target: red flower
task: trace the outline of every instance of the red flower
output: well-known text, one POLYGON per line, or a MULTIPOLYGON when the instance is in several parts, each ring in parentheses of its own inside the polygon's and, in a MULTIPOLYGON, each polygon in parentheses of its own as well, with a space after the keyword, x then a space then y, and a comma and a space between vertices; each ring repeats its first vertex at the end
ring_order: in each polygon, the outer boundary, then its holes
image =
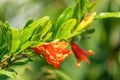
POLYGON ((35 47, 33 49, 36 53, 45 57, 48 63, 52 65, 56 68, 58 68, 59 67, 61 62, 63 62, 65 58, 69 55, 70 55, 71 52, 65 48, 69 47, 68 46, 68 43, 63 41, 62 42, 54 41, 52 42, 43 44, 43 45, 35 47))
POLYGON ((86 51, 79 47, 76 43, 72 42, 71 45, 71 47, 77 60, 77 67, 81 67, 80 66, 82 60, 88 63, 90 63, 89 58, 88 60, 87 56, 93 54, 93 51, 91 50, 86 51))

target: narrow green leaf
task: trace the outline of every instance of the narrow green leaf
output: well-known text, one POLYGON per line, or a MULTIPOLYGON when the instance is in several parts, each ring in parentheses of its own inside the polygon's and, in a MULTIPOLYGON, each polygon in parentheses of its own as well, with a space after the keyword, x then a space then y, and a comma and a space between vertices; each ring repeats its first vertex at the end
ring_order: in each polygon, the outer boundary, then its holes
POLYGON ((21 44, 25 43, 25 42, 31 38, 37 27, 38 27, 45 24, 45 23, 49 21, 49 17, 45 17, 41 18, 35 21, 29 25, 28 24, 28 28, 27 26, 23 31, 22 35, 21 36, 21 44))
POLYGON ((40 41, 40 34, 35 34, 37 35, 33 35, 31 39, 31 41, 40 41))
POLYGON ((4 45, 0 46, 0 62, 2 60, 4 56, 7 56, 5 55, 9 53, 7 48, 6 45, 7 44, 2 44, 4 45))
POLYGON ((54 36, 55 36, 59 28, 62 24, 64 22, 68 19, 72 18, 73 14, 73 9, 72 8, 69 8, 65 9, 65 10, 58 18, 55 25, 54 30, 54 36))
POLYGON ((43 39, 43 41, 45 41, 49 40, 49 39, 52 35, 54 33, 50 32, 48 33, 47 34, 43 39))
POLYGON ((70 19, 68 20, 62 24, 58 31, 56 35, 56 39, 68 39, 68 37, 69 37, 71 33, 73 28, 75 27, 76 23, 76 19, 70 19))
POLYGON ((10 32, 8 24, 4 23, 5 24, 1 24, 0 27, 0 33, 1 31, 0 38, 1 36, 0 41, 0 52, 1 54, 0 59, 1 57, 1 60, 4 55, 9 53, 8 50, 10 51, 11 43, 10 44, 11 38, 10 32))
POLYGON ((13 53, 18 50, 20 43, 20 34, 18 30, 19 29, 11 28, 10 27, 12 36, 11 43, 11 53, 13 53))
POLYGON ((4 40, 6 33, 4 29, 5 29, 5 28, 3 24, 1 24, 0 27, 0 48, 5 42, 5 38, 4 40))
POLYGON ((89 4, 87 9, 89 13, 93 11, 94 11, 94 10, 96 6, 101 0, 97 0, 89 4))
POLYGON ((5 75, 11 78, 15 78, 17 74, 15 74, 17 73, 13 71, 9 71, 2 69, 0 70, 0 74, 5 75))
POLYGON ((50 20, 42 30, 40 38, 42 39, 51 28, 51 22, 50 20))
POLYGON ((21 62, 16 62, 10 65, 14 66, 18 66, 19 64, 19 66, 24 65, 28 63, 28 61, 19 61, 21 62))
POLYGON ((11 50, 11 32, 8 30, 6 33, 6 38, 7 46, 10 53, 11 50))
POLYGON ((11 34, 9 29, 9 25, 7 23, 3 23, 1 24, 0 25, 0 62, 4 57, 4 56, 8 55, 10 51, 11 45, 11 41, 10 43, 11 39, 11 34))
POLYGON ((83 34, 91 34, 95 32, 95 29, 88 29, 84 31, 83 34))
POLYGON ((111 18, 120 18, 120 12, 104 12, 106 13, 101 13, 96 16, 95 18, 98 19, 111 18))
POLYGON ((16 62, 10 65, 14 66, 18 66, 19 64, 19 66, 27 64, 29 61, 19 61, 21 62, 16 62))
POLYGON ((0 27, 0 47, 2 45, 3 39, 3 33, 1 28, 1 24, 0 27))
POLYGON ((72 8, 69 8, 65 9, 65 10, 58 18, 56 24, 57 30, 59 27, 59 25, 60 27, 62 23, 68 19, 72 17, 73 13, 73 9, 72 8))
POLYGON ((4 34, 6 34, 2 37, 4 37, 5 43, 10 53, 11 49, 11 32, 10 27, 8 23, 5 23, 4 26, 6 28, 2 29, 4 30, 4 34))
POLYGON ((27 57, 23 58, 20 60, 16 61, 13 63, 11 63, 11 66, 20 66, 26 64, 32 60, 29 58, 25 58, 27 57))
POLYGON ((79 23, 85 15, 86 15, 88 6, 88 1, 90 0, 76 0, 76 6, 74 10, 74 16, 77 20, 79 23))
POLYGON ((35 21, 31 18, 32 19, 29 19, 26 23, 24 27, 24 29, 30 25, 30 24, 34 22, 35 21))
POLYGON ((0 51, 1 55, 2 53, 6 48, 7 50, 6 45, 7 44, 2 44, 4 45, 0 46, 0 51))
POLYGON ((40 45, 44 43, 45 42, 33 41, 29 41, 27 42, 21 47, 21 51, 22 51, 27 48, 30 47, 32 47, 40 45))
POLYGON ((22 45, 19 51, 14 54, 15 55, 19 54, 21 52, 30 47, 30 48, 36 46, 43 44, 45 42, 33 41, 27 41, 26 43, 22 45))
POLYGON ((48 32, 51 28, 51 21, 47 21, 49 22, 46 22, 46 24, 42 25, 36 29, 36 30, 31 39, 33 41, 43 41, 43 38, 48 32))
POLYGON ((84 17, 87 12, 88 2, 90 0, 80 0, 80 14, 81 18, 84 17))

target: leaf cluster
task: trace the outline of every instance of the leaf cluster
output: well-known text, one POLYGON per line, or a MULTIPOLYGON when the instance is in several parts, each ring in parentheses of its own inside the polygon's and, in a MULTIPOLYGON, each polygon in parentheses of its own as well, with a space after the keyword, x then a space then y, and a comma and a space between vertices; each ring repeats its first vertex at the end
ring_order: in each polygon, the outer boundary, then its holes
MULTIPOLYGON (((23 65, 27 63, 32 60, 31 57, 36 56, 31 49, 32 47, 39 46, 47 42, 50 42, 56 40, 63 40, 70 41, 79 34, 89 34, 94 32, 94 30, 86 30, 82 31, 82 30, 75 32, 75 30, 79 24, 82 19, 89 13, 91 13, 94 9, 99 0, 96 1, 89 4, 89 0, 77 0, 76 2, 76 6, 73 8, 68 7, 68 8, 64 10, 64 11, 58 18, 55 22, 55 24, 54 25, 48 16, 46 16, 41 18, 37 20, 29 19, 23 27, 19 29, 11 26, 6 22, 4 24, 1 20, 0 23, 0 74, 4 74, 12 78, 14 78, 16 74, 14 71, 15 70, 8 70, 9 67, 14 65, 23 65)), ((111 17, 115 17, 120 18, 120 12, 116 12, 112 13, 102 13, 96 16, 95 18, 98 19, 102 19, 111 17)))

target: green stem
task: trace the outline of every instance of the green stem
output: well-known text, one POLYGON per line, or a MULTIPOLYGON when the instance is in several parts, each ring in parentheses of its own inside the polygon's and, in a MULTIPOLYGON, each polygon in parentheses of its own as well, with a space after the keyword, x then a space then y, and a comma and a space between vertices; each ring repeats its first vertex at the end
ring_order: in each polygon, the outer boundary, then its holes
POLYGON ((68 39, 71 39, 78 35, 82 33, 82 31, 80 32, 76 32, 68 37, 68 39))

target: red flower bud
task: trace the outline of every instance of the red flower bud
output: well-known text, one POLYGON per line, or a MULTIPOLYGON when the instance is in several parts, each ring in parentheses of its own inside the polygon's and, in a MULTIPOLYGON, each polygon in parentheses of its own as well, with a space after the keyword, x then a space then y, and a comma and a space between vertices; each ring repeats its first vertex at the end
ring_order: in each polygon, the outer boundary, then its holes
POLYGON ((77 60, 77 67, 81 67, 80 66, 82 60, 88 63, 90 63, 90 62, 87 56, 93 54, 94 54, 92 50, 85 51, 85 50, 79 47, 76 43, 72 42, 71 45, 72 51, 73 51, 75 56, 77 60))

